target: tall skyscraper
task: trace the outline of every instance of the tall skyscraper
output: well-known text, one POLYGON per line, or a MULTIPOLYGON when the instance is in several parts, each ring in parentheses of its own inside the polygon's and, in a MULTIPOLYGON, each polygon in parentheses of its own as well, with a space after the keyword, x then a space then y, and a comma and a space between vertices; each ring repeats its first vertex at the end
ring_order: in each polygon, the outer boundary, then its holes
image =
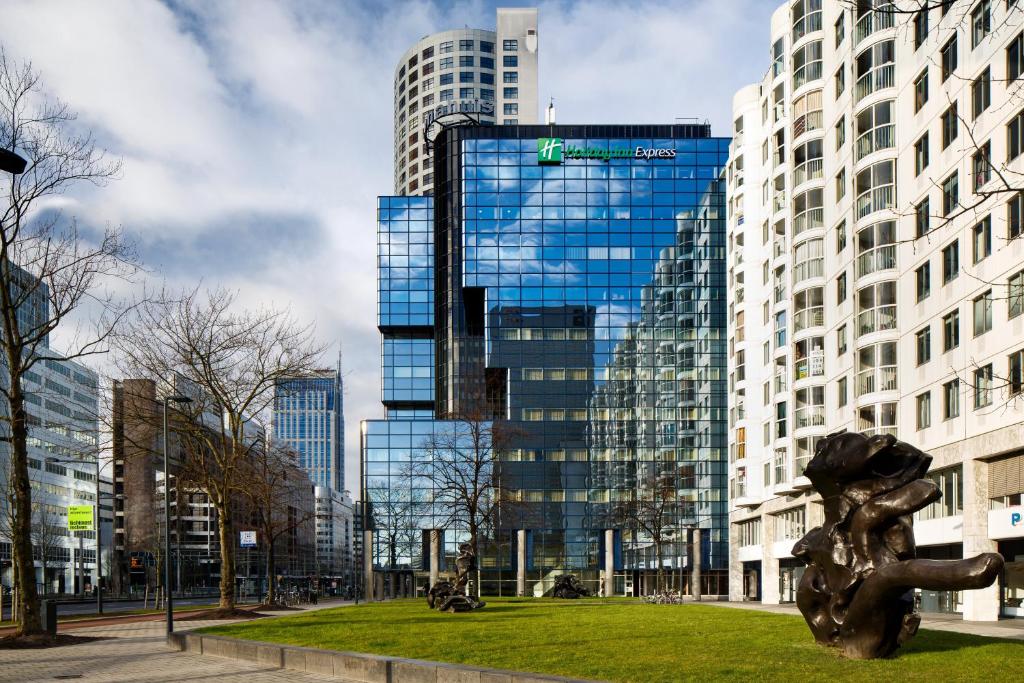
POLYGON ((394 191, 396 195, 430 195, 434 186, 431 142, 443 124, 473 120, 481 124, 505 125, 532 124, 538 121, 538 16, 536 8, 498 8, 495 31, 469 28, 448 30, 427 36, 408 49, 396 65, 394 81, 394 191))
POLYGON ((285 378, 278 381, 275 386, 273 421, 273 436, 298 452, 301 466, 317 486, 329 488, 339 492, 344 491, 344 425, 343 382, 340 356, 337 368, 319 370, 314 377, 285 378))
POLYGON ((924 611, 960 612, 970 620, 1024 615, 1024 524, 1020 524, 1024 491, 1024 282, 1023 197, 1019 180, 1024 149, 1019 85, 1024 71, 1024 17, 1013 3, 968 0, 916 5, 878 0, 850 3, 797 0, 778 7, 770 26, 770 67, 762 81, 737 91, 733 101, 734 135, 728 170, 729 328, 731 543, 731 597, 793 603, 804 565, 791 555, 794 542, 823 521, 820 500, 802 473, 823 435, 842 430, 894 436, 933 454, 931 477, 944 497, 914 515, 918 557, 944 560, 999 550, 1008 562, 1001 586, 962 592, 918 591, 924 611))
POLYGON ((596 590, 602 575, 617 593, 654 592, 658 565, 676 587, 692 563, 698 538, 706 593, 725 594, 727 569, 724 198, 723 175, 728 143, 702 125, 510 126, 449 127, 436 139, 436 196, 379 198, 379 328, 383 336, 383 397, 388 419, 362 422, 363 492, 375 536, 370 551, 374 570, 402 578, 386 585, 427 584, 432 530, 441 529, 441 562, 452 562, 467 530, 435 505, 437 481, 420 474, 431 460, 426 443, 431 434, 447 435, 461 419, 502 420, 512 434, 495 461, 501 488, 494 527, 481 542, 482 589, 488 594, 545 593, 556 575, 570 570, 596 590), (621 513, 628 502, 668 495, 664 544, 660 545, 621 513))

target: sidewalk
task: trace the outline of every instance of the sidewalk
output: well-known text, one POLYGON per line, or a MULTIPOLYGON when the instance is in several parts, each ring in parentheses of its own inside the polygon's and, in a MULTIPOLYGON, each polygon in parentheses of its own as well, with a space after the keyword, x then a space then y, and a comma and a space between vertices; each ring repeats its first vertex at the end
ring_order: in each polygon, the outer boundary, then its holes
MULTIPOLYGON (((52 681, 58 677, 93 683, 169 683, 179 681, 215 681, 219 683, 274 683, 288 681, 338 681, 333 678, 268 667, 256 663, 178 652, 168 648, 165 642, 165 623, 161 620, 124 623, 74 629, 73 635, 101 637, 106 640, 48 649, 0 650, 0 682, 21 683, 52 681)), ((229 620, 175 622, 176 630, 181 631, 236 622, 229 620)), ((351 604, 339 601, 307 606, 302 611, 312 611, 351 604)), ((293 611, 275 614, 272 618, 297 614, 293 611)))
MULTIPOLYGON (((922 613, 921 628, 940 631, 947 631, 973 635, 1021 640, 1024 641, 1024 619, 1009 619, 993 622, 966 621, 956 614, 922 613)), ((798 608, 794 605, 765 605, 755 602, 709 602, 705 604, 737 609, 745 609, 800 616, 798 608)))

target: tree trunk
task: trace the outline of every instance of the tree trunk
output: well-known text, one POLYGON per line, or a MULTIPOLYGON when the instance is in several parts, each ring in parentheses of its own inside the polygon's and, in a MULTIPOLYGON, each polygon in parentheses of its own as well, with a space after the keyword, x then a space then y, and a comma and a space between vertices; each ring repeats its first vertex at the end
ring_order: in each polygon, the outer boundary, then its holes
MULTIPOLYGON (((276 558, 273 541, 267 540, 268 547, 266 553, 266 570, 268 583, 266 604, 272 604, 277 596, 276 583, 276 578, 274 568, 276 558)), ((265 538, 270 538, 268 533, 265 538)))
POLYGON ((659 593, 663 592, 663 580, 664 574, 663 565, 664 565, 662 556, 663 550, 661 542, 655 542, 657 569, 657 581, 656 592, 659 593))
POLYGON ((224 609, 233 609, 235 605, 235 558, 234 537, 231 518, 228 511, 229 503, 221 501, 214 503, 218 518, 221 563, 220 572, 220 593, 219 608, 224 609))
POLYGON ((11 382, 9 403, 11 419, 11 475, 14 492, 14 511, 11 527, 11 538, 14 564, 20 579, 19 635, 25 636, 43 633, 38 592, 35 577, 31 537, 31 520, 32 516, 31 487, 28 470, 27 438, 28 434, 27 416, 20 381, 21 374, 15 364, 11 363, 11 382))

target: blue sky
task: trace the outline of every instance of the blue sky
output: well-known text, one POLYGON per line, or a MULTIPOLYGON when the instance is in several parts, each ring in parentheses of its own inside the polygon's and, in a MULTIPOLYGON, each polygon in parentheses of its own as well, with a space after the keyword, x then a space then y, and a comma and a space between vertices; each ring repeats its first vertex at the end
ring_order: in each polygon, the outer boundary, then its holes
POLYGON ((335 0, 99 1, 4 0, 0 42, 14 58, 31 60, 52 92, 68 102, 107 150, 124 159, 123 177, 103 188, 84 188, 53 203, 86 226, 119 225, 135 238, 155 280, 190 287, 200 280, 238 289, 245 304, 273 303, 315 323, 324 342, 344 344, 347 389, 346 408, 348 488, 356 484, 359 419, 383 416, 379 401, 379 339, 375 326, 375 196, 392 192, 392 79, 396 59, 421 36, 460 25, 493 29, 495 6, 539 6, 540 100, 555 99, 559 123, 663 123, 682 116, 711 121, 715 135, 729 134, 731 97, 737 88, 760 79, 768 65, 768 21, 778 2, 758 0, 698 0, 663 2, 378 2, 335 0))

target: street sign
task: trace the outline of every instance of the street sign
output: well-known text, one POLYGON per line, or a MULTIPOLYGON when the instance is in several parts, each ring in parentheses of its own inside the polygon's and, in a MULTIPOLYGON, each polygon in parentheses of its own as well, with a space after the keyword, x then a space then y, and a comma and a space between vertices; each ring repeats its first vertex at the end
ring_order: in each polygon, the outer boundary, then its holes
POLYGON ((68 529, 71 531, 94 531, 93 506, 89 505, 72 505, 67 507, 68 519, 68 529))
POLYGON ((257 546, 256 531, 240 531, 240 547, 245 548, 253 548, 257 546))

